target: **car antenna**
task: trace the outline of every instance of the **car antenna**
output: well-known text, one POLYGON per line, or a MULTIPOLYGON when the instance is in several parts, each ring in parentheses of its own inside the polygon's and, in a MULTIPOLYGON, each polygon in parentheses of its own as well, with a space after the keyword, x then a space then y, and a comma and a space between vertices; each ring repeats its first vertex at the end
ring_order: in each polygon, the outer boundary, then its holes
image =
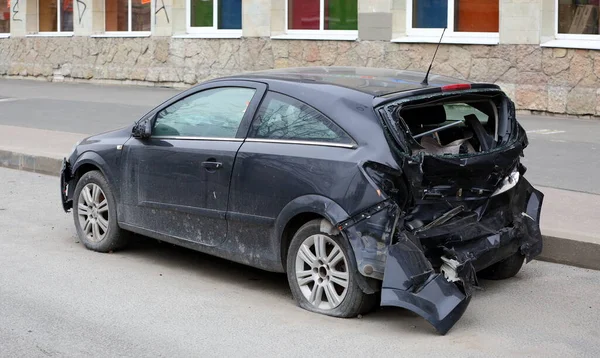
POLYGON ((446 28, 444 28, 441 36, 435 51, 433 57, 426 74, 425 77, 421 83, 423 85, 429 85, 428 78, 429 74, 436 57, 437 53, 438 50, 443 38, 446 28))

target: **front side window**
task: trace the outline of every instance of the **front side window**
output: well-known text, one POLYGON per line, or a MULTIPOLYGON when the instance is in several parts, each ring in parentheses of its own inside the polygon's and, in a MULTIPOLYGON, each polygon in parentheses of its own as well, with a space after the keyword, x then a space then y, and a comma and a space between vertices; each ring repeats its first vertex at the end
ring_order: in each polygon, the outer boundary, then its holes
POLYGON ((446 35, 451 36, 454 34, 469 33, 499 33, 499 0, 408 0, 409 8, 408 14, 409 18, 409 33, 412 32, 413 34, 426 33, 427 29, 440 29, 447 28, 446 35))
POLYGON ((242 0, 188 0, 188 32, 203 32, 212 31, 233 30, 240 31, 242 27, 242 0))
MULTIPOLYGON (((599 20, 600 12, 600 5, 598 0, 587 0, 557 0, 558 10, 558 34, 573 35, 596 35, 600 34, 600 24, 599 20)), ((571 38, 576 36, 568 36, 565 38, 571 38)))
POLYGON ((316 30, 320 31, 343 30, 358 30, 358 5, 356 0, 287 0, 287 18, 288 30, 316 30))
POLYGON ((11 8, 11 4, 10 0, 0 0, 0 33, 10 33, 10 24, 11 8))
POLYGON ((235 138, 245 112, 255 93, 255 89, 236 87, 224 87, 205 90, 189 96, 169 106, 158 113, 153 130, 153 136, 226 138, 235 138))
POLYGON ((105 32, 147 32, 151 30, 151 0, 105 0, 105 32))
POLYGON ((325 142, 352 144, 352 139, 338 126, 318 111, 310 106, 293 98, 274 92, 269 92, 265 98, 252 125, 251 131, 249 136, 255 138, 325 142))
POLYGON ((39 32, 73 32, 73 0, 39 0, 39 32))

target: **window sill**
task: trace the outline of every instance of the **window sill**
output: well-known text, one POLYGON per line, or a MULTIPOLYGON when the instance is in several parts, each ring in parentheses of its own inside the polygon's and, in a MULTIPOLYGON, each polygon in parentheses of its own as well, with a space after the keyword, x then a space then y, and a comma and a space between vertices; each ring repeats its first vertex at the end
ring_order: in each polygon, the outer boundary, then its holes
POLYGON ((179 35, 173 35, 172 38, 181 39, 200 39, 204 38, 209 39, 238 39, 242 38, 242 33, 241 31, 238 33, 222 33, 218 32, 196 33, 190 33, 179 35))
POLYGON ((353 34, 349 35, 336 34, 332 35, 326 34, 282 34, 284 35, 271 36, 271 39, 276 40, 321 40, 344 41, 354 41, 358 40, 358 35, 353 34))
POLYGON ((539 45, 542 47, 555 48, 566 48, 581 49, 585 49, 600 50, 600 40, 590 40, 560 39, 556 39, 558 40, 553 40, 545 42, 539 45))
POLYGON ((0 38, 8 38, 10 37, 10 33, 0 33, 0 38))
MULTIPOLYGON (((487 45, 499 45, 499 36, 485 37, 475 37, 477 36, 469 37, 464 36, 456 37, 444 36, 441 43, 444 44, 464 44, 487 45)), ((425 36, 405 36, 403 37, 399 37, 391 40, 391 42, 398 43, 438 43, 440 39, 439 37, 425 36)))
POLYGON ((145 32, 147 31, 139 32, 127 32, 123 31, 125 32, 108 32, 100 34, 94 34, 89 37, 98 38, 121 38, 142 37, 149 37, 151 36, 151 32, 145 32))
POLYGON ((72 32, 42 32, 38 33, 25 35, 28 37, 71 37, 75 34, 72 32))

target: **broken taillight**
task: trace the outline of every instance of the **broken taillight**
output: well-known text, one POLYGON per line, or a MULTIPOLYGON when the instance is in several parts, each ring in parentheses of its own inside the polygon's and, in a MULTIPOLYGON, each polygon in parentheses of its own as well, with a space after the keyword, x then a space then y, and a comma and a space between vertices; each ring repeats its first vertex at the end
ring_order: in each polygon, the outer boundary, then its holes
POLYGON ((445 92, 460 90, 464 90, 471 89, 471 84, 452 84, 450 85, 442 86, 441 89, 444 93, 445 92))

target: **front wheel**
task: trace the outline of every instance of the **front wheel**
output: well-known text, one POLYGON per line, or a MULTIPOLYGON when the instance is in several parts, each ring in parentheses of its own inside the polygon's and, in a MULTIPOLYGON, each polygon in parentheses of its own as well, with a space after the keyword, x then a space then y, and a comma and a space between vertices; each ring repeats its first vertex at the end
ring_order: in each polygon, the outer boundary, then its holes
POLYGON ((356 275, 359 275, 348 254, 348 244, 341 235, 331 235, 321 231, 321 220, 313 220, 301 227, 291 241, 287 257, 287 276, 292 293, 299 306, 310 311, 336 317, 352 317, 370 311, 376 303, 376 295, 367 295, 361 290, 356 281, 356 275))
POLYGON ((74 194, 73 215, 77 233, 80 240, 88 249, 101 252, 108 252, 122 248, 126 243, 128 237, 128 233, 118 227, 116 212, 116 203, 111 189, 108 183, 102 174, 98 171, 91 171, 84 174, 77 183, 74 194))

